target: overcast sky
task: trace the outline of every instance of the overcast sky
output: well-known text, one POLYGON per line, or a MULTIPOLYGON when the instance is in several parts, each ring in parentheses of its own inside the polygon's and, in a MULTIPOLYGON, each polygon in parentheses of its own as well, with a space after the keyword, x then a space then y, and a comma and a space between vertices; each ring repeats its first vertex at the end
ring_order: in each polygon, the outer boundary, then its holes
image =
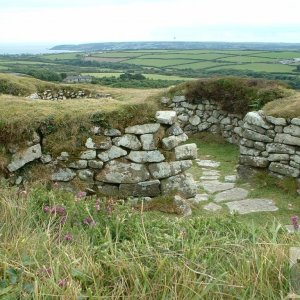
POLYGON ((300 42, 300 0, 195 0, 87 0, 0 0, 0 43, 24 42, 47 43, 74 43, 120 41, 223 41, 292 42, 300 42))

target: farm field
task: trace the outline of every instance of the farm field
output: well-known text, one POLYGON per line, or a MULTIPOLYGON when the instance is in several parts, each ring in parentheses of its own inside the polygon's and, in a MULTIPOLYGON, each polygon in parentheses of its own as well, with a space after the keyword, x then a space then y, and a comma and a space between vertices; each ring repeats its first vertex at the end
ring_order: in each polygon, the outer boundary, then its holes
MULTIPOLYGON (((112 85, 122 87, 126 87, 124 83, 119 84, 119 74, 126 73, 144 74, 146 79, 157 80, 157 84, 153 83, 143 83, 139 85, 142 89, 153 87, 158 88, 170 86, 172 82, 185 81, 191 78, 218 76, 248 76, 273 80, 283 80, 294 88, 300 88, 300 62, 296 59, 300 59, 300 51, 232 50, 224 50, 220 49, 212 50, 205 49, 201 50, 136 50, 89 52, 78 52, 54 54, 11 56, 4 55, 0 57, 0 72, 23 73, 29 75, 44 72, 52 72, 66 75, 87 74, 95 77, 98 84, 103 85, 112 85), (108 81, 104 78, 116 75, 116 80, 108 81)), ((35 77, 39 79, 46 80, 41 77, 35 77)), ((134 87, 131 83, 128 87, 134 87)))

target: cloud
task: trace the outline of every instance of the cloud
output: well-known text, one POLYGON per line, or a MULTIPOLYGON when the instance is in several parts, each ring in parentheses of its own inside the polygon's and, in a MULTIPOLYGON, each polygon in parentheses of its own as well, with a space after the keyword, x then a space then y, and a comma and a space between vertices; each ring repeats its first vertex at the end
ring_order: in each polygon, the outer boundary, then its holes
POLYGON ((282 2, 254 0, 250 1, 230 0, 225 1, 217 0, 159 0, 142 0, 138 1, 126 0, 104 0, 100 1, 94 0, 54 0, 50 1, 32 0, 28 1, 14 0, 1 0, 0 7, 0 41, 16 41, 23 42, 27 41, 54 42, 63 43, 141 40, 171 40, 175 34, 179 40, 224 40, 224 38, 232 40, 240 40, 244 30, 246 38, 257 40, 268 37, 280 41, 298 41, 300 22, 299 14, 300 6, 300 0, 286 0, 283 7, 282 2), (272 32, 272 36, 267 35, 265 31, 272 32))

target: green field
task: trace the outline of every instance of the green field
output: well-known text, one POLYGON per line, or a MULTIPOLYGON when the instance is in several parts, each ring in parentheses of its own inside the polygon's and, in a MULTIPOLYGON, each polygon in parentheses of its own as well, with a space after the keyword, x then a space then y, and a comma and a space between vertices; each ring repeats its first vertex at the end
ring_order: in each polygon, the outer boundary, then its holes
POLYGON ((43 59, 54 60, 65 60, 76 59, 77 57, 82 55, 82 53, 78 53, 79 52, 75 53, 66 53, 54 54, 50 54, 42 55, 39 57, 43 59))

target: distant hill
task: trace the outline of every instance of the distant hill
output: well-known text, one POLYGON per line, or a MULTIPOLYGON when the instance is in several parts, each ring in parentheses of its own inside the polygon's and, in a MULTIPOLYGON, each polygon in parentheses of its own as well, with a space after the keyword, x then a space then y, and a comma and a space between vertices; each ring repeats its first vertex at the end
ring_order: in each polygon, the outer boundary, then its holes
POLYGON ((83 44, 73 45, 58 45, 50 49, 53 50, 66 50, 73 51, 92 52, 97 51, 120 50, 169 50, 176 49, 180 50, 193 49, 221 49, 225 50, 229 49, 238 50, 276 50, 280 51, 287 50, 291 51, 296 50, 294 51, 300 50, 300 43, 252 43, 210 42, 154 42, 116 42, 94 43, 83 44))

